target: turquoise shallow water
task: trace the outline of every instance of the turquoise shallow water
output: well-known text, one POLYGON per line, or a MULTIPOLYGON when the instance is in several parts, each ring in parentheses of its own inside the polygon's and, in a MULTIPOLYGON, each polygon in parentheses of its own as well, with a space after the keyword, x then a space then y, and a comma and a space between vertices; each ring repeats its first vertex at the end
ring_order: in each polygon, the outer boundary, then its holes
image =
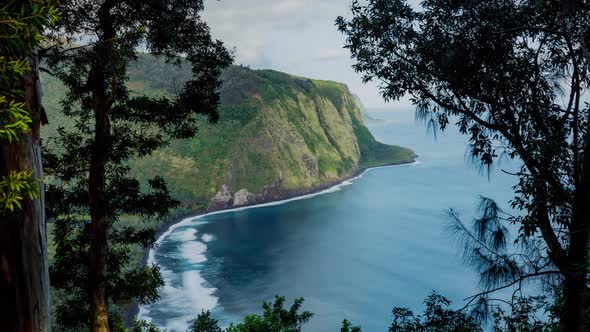
MULTIPOLYGON (((189 323, 202 309, 209 310, 224 324, 237 320, 249 313, 260 312, 261 303, 277 294, 287 296, 289 300, 301 296, 305 298, 304 309, 313 311, 315 315, 304 331, 338 331, 342 320, 346 318, 363 327, 363 331, 386 331, 391 321, 392 306, 404 306, 421 311, 423 299, 434 289, 461 305, 462 299, 476 292, 477 276, 461 263, 457 248, 445 230, 445 210, 451 207, 458 209, 468 220, 475 212, 479 195, 490 196, 505 206, 511 197, 512 178, 498 171, 483 175, 466 159, 466 138, 453 131, 439 134, 437 140, 427 134, 424 126, 415 122, 413 112, 375 112, 374 116, 388 120, 385 124, 369 126, 375 137, 383 142, 410 147, 420 155, 419 162, 413 165, 372 169, 358 178, 315 196, 282 204, 215 214, 185 221, 175 226, 160 239, 158 249, 150 254, 150 260, 160 265, 167 282, 161 293, 161 302, 141 307, 139 315, 170 331, 185 331, 189 323)), ((509 163, 504 168, 514 170, 509 163)))

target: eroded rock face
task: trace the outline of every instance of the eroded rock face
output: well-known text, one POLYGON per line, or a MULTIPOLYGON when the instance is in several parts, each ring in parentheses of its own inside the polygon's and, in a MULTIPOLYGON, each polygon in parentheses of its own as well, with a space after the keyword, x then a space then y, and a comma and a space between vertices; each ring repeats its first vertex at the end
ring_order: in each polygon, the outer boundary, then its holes
POLYGON ((215 210, 224 209, 232 206, 234 196, 228 185, 223 184, 212 200, 210 206, 209 204, 208 210, 215 210))
POLYGON ((209 211, 214 211, 249 205, 259 204, 263 202, 281 199, 285 194, 280 178, 272 185, 264 187, 259 193, 252 193, 248 191, 248 189, 243 188, 233 193, 231 186, 226 184, 222 185, 219 190, 213 198, 207 209, 209 211))
POLYGON ((252 204, 256 198, 254 194, 250 193, 247 189, 240 189, 239 191, 235 193, 233 201, 233 206, 241 206, 245 205, 252 204))
POLYGON ((304 164, 304 165, 308 172, 309 176, 313 177, 317 177, 319 174, 316 159, 311 156, 304 154, 301 159, 304 164))

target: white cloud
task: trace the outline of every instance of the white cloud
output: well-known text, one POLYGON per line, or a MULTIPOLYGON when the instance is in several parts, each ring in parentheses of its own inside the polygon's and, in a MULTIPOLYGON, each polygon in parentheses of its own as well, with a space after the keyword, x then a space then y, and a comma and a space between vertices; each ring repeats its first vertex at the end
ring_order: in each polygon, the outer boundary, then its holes
MULTIPOLYGON (((327 4, 336 1, 330 0, 324 0, 322 5, 315 4, 310 0, 251 0, 247 1, 241 0, 207 0, 204 18, 211 25, 214 35, 225 41, 228 46, 237 48, 237 61, 255 65, 262 59, 269 48, 278 46, 292 37, 299 30, 304 29, 321 16, 332 21, 337 15, 326 11, 327 4), (283 36, 287 40, 280 40, 283 36)), ((344 4, 342 8, 348 8, 344 4)), ((348 1, 338 1, 344 3, 348 1)))
POLYGON ((345 40, 335 27, 335 18, 341 15, 346 16, 350 11, 352 0, 205 0, 204 18, 210 26, 214 36, 224 41, 227 46, 236 50, 236 62, 256 68, 270 68, 301 76, 344 82, 362 98, 367 106, 382 106, 384 103, 375 85, 362 85, 359 73, 355 73, 351 67, 353 63, 349 58, 348 50, 341 48, 345 40))
POLYGON ((343 48, 344 47, 338 47, 334 48, 323 48, 318 50, 317 54, 317 58, 321 60, 334 60, 339 59, 346 58, 350 57, 350 54, 348 50, 343 48))

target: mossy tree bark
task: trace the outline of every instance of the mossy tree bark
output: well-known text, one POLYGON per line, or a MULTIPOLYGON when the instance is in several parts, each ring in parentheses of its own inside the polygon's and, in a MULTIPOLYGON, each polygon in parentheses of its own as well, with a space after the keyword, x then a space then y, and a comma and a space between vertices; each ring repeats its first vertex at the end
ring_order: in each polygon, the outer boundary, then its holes
MULTIPOLYGON (((0 319, 2 330, 19 332, 20 331, 42 332, 50 330, 50 314, 48 266, 45 211, 43 189, 44 184, 40 183, 40 198, 32 200, 25 197, 22 202, 22 209, 8 215, 0 215, 0 319)), ((11 171, 31 170, 35 179, 43 180, 40 144, 40 127, 43 114, 41 103, 41 91, 38 75, 38 64, 36 58, 31 58, 30 63, 33 70, 23 79, 24 98, 33 119, 30 132, 21 135, 17 141, 10 143, 0 141, 0 179, 11 171)))

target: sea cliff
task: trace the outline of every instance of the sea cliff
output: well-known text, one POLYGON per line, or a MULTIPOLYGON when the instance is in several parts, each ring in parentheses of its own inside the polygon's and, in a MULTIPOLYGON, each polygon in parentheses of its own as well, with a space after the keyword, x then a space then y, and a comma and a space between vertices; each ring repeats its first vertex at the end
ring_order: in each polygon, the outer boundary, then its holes
POLYGON ((385 145, 376 141, 364 124, 359 106, 345 84, 335 82, 307 79, 269 70, 253 70, 243 67, 233 67, 225 73, 219 122, 215 125, 203 124, 199 133, 194 139, 173 142, 170 147, 134 163, 136 175, 148 177, 159 174, 167 180, 171 188, 184 205, 196 210, 217 210, 281 199, 311 192, 339 182, 366 167, 413 162, 414 154, 411 150, 396 146, 385 145))
MULTIPOLYGON (((287 198, 316 191, 347 179, 363 169, 369 167, 412 162, 416 156, 411 150, 397 146, 386 145, 376 141, 364 124, 360 104, 345 85, 337 82, 308 79, 270 70, 254 70, 241 66, 235 66, 224 72, 218 123, 212 124, 200 118, 200 130, 194 138, 174 141, 167 147, 141 159, 134 160, 131 165, 134 175, 143 182, 157 175, 165 179, 171 192, 181 203, 182 211, 189 213, 225 209, 287 198)), ((190 70, 184 66, 176 67, 143 54, 129 69, 129 87, 137 94, 171 96, 188 77, 190 70)), ((61 90, 55 80, 45 77, 47 107, 54 124, 43 131, 46 137, 56 133, 55 123, 67 126, 67 119, 60 120, 58 103, 61 90)))

